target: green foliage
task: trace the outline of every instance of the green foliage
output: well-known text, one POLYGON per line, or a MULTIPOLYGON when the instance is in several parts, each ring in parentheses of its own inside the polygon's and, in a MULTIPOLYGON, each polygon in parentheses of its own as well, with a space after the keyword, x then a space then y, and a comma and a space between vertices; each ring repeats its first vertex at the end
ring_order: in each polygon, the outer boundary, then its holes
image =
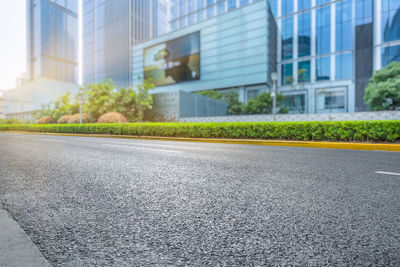
MULTIPOLYGON (((267 114, 272 113, 272 109, 273 99, 270 92, 264 92, 262 93, 256 97, 249 100, 247 105, 244 106, 244 113, 247 114, 267 114)), ((285 98, 282 96, 283 95, 277 94, 277 107, 279 107, 285 98)), ((283 112, 285 109, 280 108, 283 112)))
POLYGON ((365 92, 364 100, 371 110, 394 110, 400 108, 400 62, 393 62, 385 68, 378 71, 371 77, 369 84, 365 92))
POLYGON ((83 90, 86 100, 83 109, 86 113, 90 114, 92 117, 97 118, 106 113, 112 111, 115 106, 114 95, 116 90, 114 84, 112 80, 108 79, 101 83, 97 83, 85 86, 83 90))
POLYGON ((212 98, 219 100, 222 100, 223 95, 222 94, 220 91, 216 90, 204 90, 206 91, 201 91, 197 92, 197 94, 212 98))
POLYGON ((208 138, 237 138, 260 139, 302 140, 307 141, 355 141, 396 142, 400 142, 400 121, 391 121, 337 121, 315 122, 245 122, 223 123, 141 123, 119 124, 64 124, 42 125, 0 125, 0 131, 9 131, 14 130, 38 132, 66 133, 89 134, 106 134, 125 135, 148 136, 185 137, 208 138))
POLYGON ((149 90, 153 89, 156 87, 155 86, 151 79, 145 79, 143 83, 137 86, 137 89, 135 97, 135 104, 137 112, 137 121, 141 122, 142 120, 143 122, 144 116, 146 111, 152 109, 153 105, 153 97, 149 94, 149 90))
POLYGON ((227 104, 228 105, 227 110, 227 114, 230 115, 238 115, 243 113, 243 108, 244 104, 243 103, 239 101, 239 93, 232 89, 229 92, 223 95, 223 99, 227 104))
POLYGON ((50 116, 56 119, 57 120, 63 116, 68 115, 70 115, 79 112, 79 105, 72 97, 70 92, 67 92, 67 93, 58 97, 52 104, 42 105, 42 108, 37 115, 38 119, 46 116, 50 116))

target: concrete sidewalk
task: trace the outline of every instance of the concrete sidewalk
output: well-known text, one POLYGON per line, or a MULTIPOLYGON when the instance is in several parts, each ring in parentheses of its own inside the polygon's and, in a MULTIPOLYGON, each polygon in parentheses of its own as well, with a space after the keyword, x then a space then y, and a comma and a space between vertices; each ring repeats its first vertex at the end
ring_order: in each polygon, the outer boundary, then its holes
POLYGON ((11 267, 46 267, 50 265, 30 239, 27 235, 21 228, 9 215, 6 211, 0 209, 0 266, 11 267))

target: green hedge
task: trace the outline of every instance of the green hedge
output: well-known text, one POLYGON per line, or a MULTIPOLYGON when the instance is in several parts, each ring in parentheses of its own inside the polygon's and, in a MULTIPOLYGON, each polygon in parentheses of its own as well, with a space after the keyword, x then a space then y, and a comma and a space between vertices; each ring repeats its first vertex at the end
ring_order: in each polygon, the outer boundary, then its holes
POLYGON ((393 142, 400 141, 400 120, 394 121, 351 121, 319 122, 244 122, 222 123, 140 123, 118 124, 63 124, 41 125, 0 125, 0 131, 21 131, 40 132, 63 133, 94 134, 139 135, 144 136, 183 137, 212 138, 238 138, 261 139, 299 140, 310 141, 384 141, 393 142))

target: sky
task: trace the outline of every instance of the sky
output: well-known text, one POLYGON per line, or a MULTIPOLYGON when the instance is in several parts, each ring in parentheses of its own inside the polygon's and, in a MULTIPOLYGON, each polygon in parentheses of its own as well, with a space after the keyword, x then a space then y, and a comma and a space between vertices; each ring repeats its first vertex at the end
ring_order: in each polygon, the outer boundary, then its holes
POLYGON ((5 90, 13 88, 16 84, 15 79, 22 73, 26 73, 26 4, 26 0, 0 0, 0 90, 5 90))

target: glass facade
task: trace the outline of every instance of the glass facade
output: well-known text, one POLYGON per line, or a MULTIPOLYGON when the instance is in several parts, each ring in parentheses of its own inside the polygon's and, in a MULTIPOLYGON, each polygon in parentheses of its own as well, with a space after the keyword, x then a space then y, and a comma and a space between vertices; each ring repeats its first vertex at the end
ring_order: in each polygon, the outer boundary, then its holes
POLYGON ((336 4, 336 51, 349 50, 354 48, 354 34, 352 24, 352 0, 345 0, 347 1, 340 2, 336 4))
POLYGON ((169 0, 170 6, 170 19, 169 23, 172 31, 182 28, 189 25, 203 21, 204 19, 208 19, 232 10, 237 8, 251 3, 257 0, 169 0))
POLYGON ((356 6, 356 15, 355 22, 356 20, 356 25, 360 25, 370 23, 373 21, 373 0, 356 0, 355 4, 356 6))
POLYGON ((326 56, 326 57, 317 58, 316 61, 316 81, 321 81, 330 80, 330 56, 326 56))
POLYGON ((352 79, 353 77, 353 54, 351 53, 345 53, 347 54, 342 54, 336 55, 336 77, 334 77, 338 80, 347 79, 352 79))
POLYGON ((395 62, 400 62, 400 45, 396 45, 394 46, 390 46, 382 48, 382 68, 386 67, 386 66, 392 62, 397 61, 395 62))
POLYGON ((289 112, 289 114, 301 114, 306 113, 306 94, 302 93, 297 93, 295 94, 285 95, 284 97, 283 106, 287 108, 289 112))
POLYGON ((298 57, 309 56, 311 55, 311 13, 309 12, 305 12, 307 13, 299 14, 298 19, 298 57))
POLYGON ((282 28, 281 32, 282 40, 282 59, 285 60, 293 58, 293 17, 289 17, 282 20, 282 28))
POLYGON ((282 84, 292 84, 293 80, 293 65, 291 62, 290 64, 286 64, 282 65, 282 84))
POLYGON ((134 0, 130 1, 122 0, 83 0, 83 80, 84 84, 88 84, 96 82, 101 82, 108 78, 112 79, 117 87, 130 87, 132 83, 132 64, 131 53, 132 45, 145 41, 167 31, 167 18, 166 14, 167 10, 166 2, 158 0, 134 0))
POLYGON ((282 3, 282 16, 289 15, 287 14, 293 13, 294 2, 293 1, 295 0, 284 0, 286 1, 281 1, 282 3))
POLYGON ((393 41, 400 40, 400 0, 382 0, 382 15, 381 13, 382 19, 382 38, 383 42, 388 42, 393 41))
POLYGON ((326 6, 317 10, 316 15, 316 53, 318 54, 322 54, 329 53, 330 51, 331 29, 330 24, 331 26, 330 19, 330 6, 326 6))
POLYGON ((311 63, 308 59, 308 61, 302 61, 298 63, 298 82, 301 83, 310 82, 311 72, 311 63))
POLYGON ((346 94, 345 90, 333 90, 319 89, 317 92, 317 112, 342 112, 346 110, 346 94))
POLYGON ((78 39, 78 0, 64 1, 59 1, 51 0, 47 1, 27 0, 27 31, 28 51, 27 55, 28 79, 33 80, 40 78, 45 78, 62 81, 77 83, 78 39))

